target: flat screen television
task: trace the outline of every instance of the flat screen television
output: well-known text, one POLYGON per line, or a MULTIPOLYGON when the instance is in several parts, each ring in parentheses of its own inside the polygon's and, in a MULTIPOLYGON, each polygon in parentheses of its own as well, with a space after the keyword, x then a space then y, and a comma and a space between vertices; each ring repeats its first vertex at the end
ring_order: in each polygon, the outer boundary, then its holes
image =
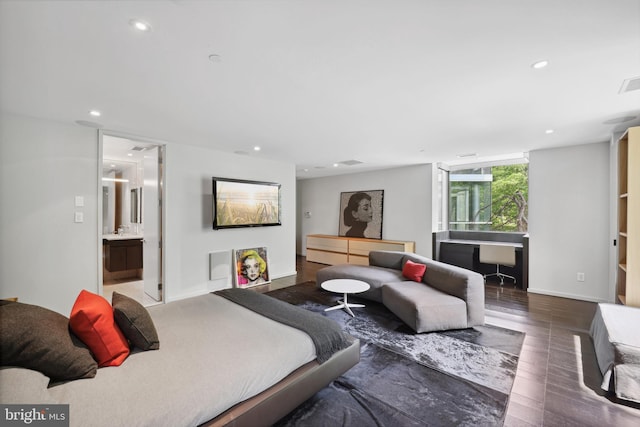
POLYGON ((213 177, 213 229, 271 226, 281 225, 280 212, 280 184, 272 182, 265 182, 213 177))

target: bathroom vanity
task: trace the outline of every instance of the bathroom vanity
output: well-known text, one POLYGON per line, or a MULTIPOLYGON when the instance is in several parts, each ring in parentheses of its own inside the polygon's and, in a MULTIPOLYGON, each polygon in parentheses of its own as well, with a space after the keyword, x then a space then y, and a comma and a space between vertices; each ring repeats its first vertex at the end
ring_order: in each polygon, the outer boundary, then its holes
POLYGON ((103 235, 104 257, 104 265, 106 270, 110 272, 116 272, 143 268, 143 257, 142 236, 127 234, 110 234, 108 235, 103 235))

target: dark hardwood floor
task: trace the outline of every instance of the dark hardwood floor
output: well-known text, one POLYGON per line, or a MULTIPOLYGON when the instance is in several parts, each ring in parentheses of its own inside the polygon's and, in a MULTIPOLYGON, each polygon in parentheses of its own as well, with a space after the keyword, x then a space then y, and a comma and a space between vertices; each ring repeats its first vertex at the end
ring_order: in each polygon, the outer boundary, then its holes
MULTIPOLYGON (((640 426, 640 407, 634 407, 615 402, 615 398, 607 395, 600 389, 601 377, 589 333, 589 329, 596 307, 595 303, 528 293, 508 285, 501 287, 496 284, 487 283, 485 292, 486 310, 486 323, 526 333, 508 409, 505 426, 640 426)), ((274 280, 260 291, 265 291, 293 285, 315 279, 316 271, 325 265, 308 262, 302 257, 297 258, 297 275, 274 280)))

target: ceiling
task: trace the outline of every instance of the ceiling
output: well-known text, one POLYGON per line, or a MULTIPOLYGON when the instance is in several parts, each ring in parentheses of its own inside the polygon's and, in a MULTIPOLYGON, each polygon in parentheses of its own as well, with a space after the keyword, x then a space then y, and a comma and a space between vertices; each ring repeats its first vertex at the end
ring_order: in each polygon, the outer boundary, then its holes
POLYGON ((75 1, 0 1, 0 102, 5 111, 70 123, 89 122, 109 130, 177 144, 190 144, 295 164, 300 179, 422 163, 460 163, 459 155, 474 154, 473 160, 552 147, 609 141, 612 133, 640 123, 640 90, 619 93, 625 79, 640 77, 640 0, 501 0, 401 0, 75 1), (129 22, 137 18, 151 24, 151 31, 139 32, 129 22), (532 64, 543 59, 550 65, 534 70, 532 64), (100 110, 101 117, 90 117, 89 110, 100 110), (354 160, 362 163, 349 166, 340 163, 354 160))

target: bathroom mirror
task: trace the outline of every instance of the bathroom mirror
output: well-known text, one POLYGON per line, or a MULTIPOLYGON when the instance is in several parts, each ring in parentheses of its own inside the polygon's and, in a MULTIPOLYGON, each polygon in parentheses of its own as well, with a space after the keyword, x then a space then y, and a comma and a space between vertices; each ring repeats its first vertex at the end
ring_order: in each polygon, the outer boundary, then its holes
POLYGON ((132 230, 131 224, 141 224, 141 202, 142 192, 138 182, 137 163, 110 159, 104 159, 103 164, 102 184, 103 190, 103 234, 109 234, 116 233, 120 227, 127 231, 132 230))
POLYGON ((130 190, 130 222, 138 224, 142 223, 142 188, 135 188, 130 190))

